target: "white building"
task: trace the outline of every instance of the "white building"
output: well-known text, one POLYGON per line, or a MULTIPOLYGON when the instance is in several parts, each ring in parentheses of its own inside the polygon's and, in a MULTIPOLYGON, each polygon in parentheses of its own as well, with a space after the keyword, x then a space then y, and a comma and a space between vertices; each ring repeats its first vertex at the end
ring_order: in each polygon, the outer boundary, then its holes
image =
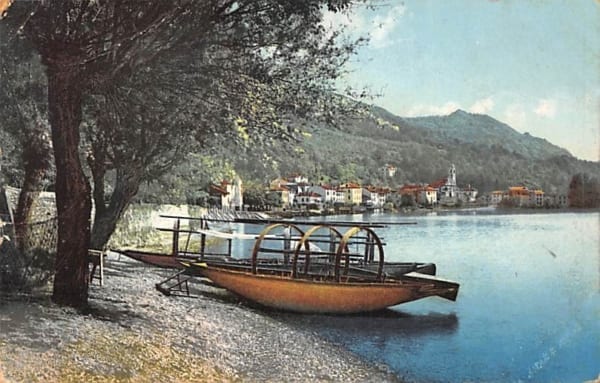
POLYGON ((462 201, 467 202, 475 202, 477 198, 478 192, 478 190, 471 187, 471 185, 469 185, 464 189, 459 190, 459 197, 462 201))
POLYGON ((322 209, 323 203, 321 195, 315 192, 304 192, 296 195, 296 204, 301 208, 313 209, 314 208, 318 209, 322 209))
POLYGON ((390 190, 379 187, 368 186, 362 188, 362 201, 363 205, 367 207, 378 208, 382 208, 386 202, 390 190))
POLYGON ((433 205, 437 204, 438 200, 437 199, 437 190, 434 188, 429 186, 425 186, 418 190, 417 201, 418 203, 430 206, 433 205))
POLYGON ((211 184, 209 188, 209 194, 212 196, 217 198, 217 202, 219 207, 225 209, 241 209, 243 205, 242 193, 241 188, 241 179, 237 186, 227 180, 223 180, 220 184, 211 184), (238 188, 236 192, 236 187, 238 188))
POLYGON ((388 177, 390 178, 395 176, 397 169, 396 167, 392 165, 386 164, 383 169, 384 175, 384 177, 388 177))
POLYGON ((329 185, 314 185, 308 188, 308 192, 318 193, 322 198, 322 203, 326 205, 334 205, 338 200, 338 193, 337 188, 329 185))

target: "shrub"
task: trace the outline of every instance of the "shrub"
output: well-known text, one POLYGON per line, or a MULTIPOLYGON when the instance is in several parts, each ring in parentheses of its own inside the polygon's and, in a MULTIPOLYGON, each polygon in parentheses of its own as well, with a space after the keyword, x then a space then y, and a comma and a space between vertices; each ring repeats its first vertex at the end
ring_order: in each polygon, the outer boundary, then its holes
POLYGON ((0 290, 4 292, 30 292, 37 288, 47 286, 54 274, 54 265, 55 257, 54 253, 40 248, 31 249, 22 253, 15 247, 13 242, 8 237, 4 236, 0 245, 0 290))

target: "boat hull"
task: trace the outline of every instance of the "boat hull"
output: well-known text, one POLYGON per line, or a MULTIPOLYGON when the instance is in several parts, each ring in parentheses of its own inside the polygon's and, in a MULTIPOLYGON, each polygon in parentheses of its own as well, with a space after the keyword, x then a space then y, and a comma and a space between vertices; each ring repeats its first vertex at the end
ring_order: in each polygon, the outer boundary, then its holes
POLYGON ((176 256, 159 253, 146 252, 137 250, 114 250, 117 252, 135 260, 142 262, 149 265, 158 267, 163 268, 178 269, 182 269, 183 267, 181 263, 176 256))
MULTIPOLYGON (((176 257, 170 254, 148 252, 137 250, 113 250, 128 257, 146 264, 162 268, 179 269, 183 269, 182 261, 188 260, 193 261, 201 260, 204 262, 219 264, 224 262, 233 265, 250 268, 249 260, 237 260, 225 257, 212 257, 188 256, 180 255, 176 257)), ((407 262, 389 263, 384 263, 383 271, 387 276, 394 277, 398 277, 410 272, 417 272, 423 274, 436 275, 436 266, 432 263, 411 263, 407 262)), ((376 273, 378 265, 375 263, 370 264, 365 264, 353 267, 352 273, 376 273)), ((273 262, 267 262, 268 267, 277 267, 273 262)), ((282 269, 291 267, 288 265, 279 265, 282 269)), ((314 266, 319 267, 319 265, 314 266)))
POLYGON ((210 279, 213 283, 247 299, 267 307, 288 311, 307 313, 349 314, 353 313, 375 311, 407 302, 435 295, 447 293, 451 290, 458 289, 458 285, 450 283, 441 287, 427 282, 423 283, 416 281, 397 281, 390 283, 366 282, 368 283, 322 281, 307 279, 295 279, 283 276, 255 274, 213 267, 204 264, 200 266, 193 266, 193 272, 210 279))

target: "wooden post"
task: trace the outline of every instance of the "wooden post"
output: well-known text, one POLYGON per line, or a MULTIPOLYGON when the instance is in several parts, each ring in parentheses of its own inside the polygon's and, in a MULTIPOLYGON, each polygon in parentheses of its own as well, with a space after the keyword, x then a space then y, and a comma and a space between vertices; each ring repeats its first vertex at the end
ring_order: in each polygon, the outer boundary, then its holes
POLYGON ((172 251, 174 257, 178 256, 179 248, 178 243, 179 239, 180 219, 177 219, 174 224, 173 236, 172 251))
POLYGON ((284 264, 289 264, 289 259, 291 248, 291 228, 292 227, 288 226, 283 230, 284 239, 283 243, 284 255, 284 264))
POLYGON ((89 279, 90 285, 94 279, 98 279, 100 286, 103 286, 104 272, 104 267, 103 260, 106 252, 99 250, 89 249, 88 252, 89 263, 93 266, 90 272, 89 279), (98 268, 99 276, 96 276, 96 271, 98 268))
POLYGON ((370 259, 370 253, 369 255, 370 248, 369 244, 371 239, 369 234, 367 232, 366 239, 364 253, 364 263, 368 263, 370 259))
POLYGON ((336 250, 337 252, 336 245, 336 238, 337 240, 336 233, 332 230, 330 228, 329 241, 330 239, 329 248, 329 264, 333 264, 335 258, 336 250))
POLYGON ((201 260, 204 260, 205 249, 206 243, 206 236, 205 234, 201 234, 201 243, 200 248, 201 260))

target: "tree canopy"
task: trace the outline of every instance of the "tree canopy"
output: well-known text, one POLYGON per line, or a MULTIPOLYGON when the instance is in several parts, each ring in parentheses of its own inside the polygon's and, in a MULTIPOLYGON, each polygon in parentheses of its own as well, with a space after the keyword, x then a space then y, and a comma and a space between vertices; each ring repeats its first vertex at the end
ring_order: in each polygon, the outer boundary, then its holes
POLYGON ((332 122, 334 108, 348 106, 334 92, 334 83, 358 42, 341 41, 339 33, 327 33, 321 22, 324 10, 343 12, 356 2, 348 0, 316 0, 300 2, 286 0, 244 1, 136 1, 67 0, 59 2, 42 1, 13 4, 8 17, 34 46, 46 68, 49 118, 56 166, 56 188, 59 230, 54 298, 56 302, 79 306, 87 301, 87 250, 90 244, 89 223, 91 187, 80 159, 81 154, 86 157, 93 175, 95 197, 108 220, 118 216, 137 189, 139 182, 163 171, 194 146, 193 141, 204 145, 226 142, 268 145, 280 138, 294 139, 302 130, 289 124, 291 115, 332 122), (104 185, 107 171, 114 171, 113 199, 105 206, 104 185))

